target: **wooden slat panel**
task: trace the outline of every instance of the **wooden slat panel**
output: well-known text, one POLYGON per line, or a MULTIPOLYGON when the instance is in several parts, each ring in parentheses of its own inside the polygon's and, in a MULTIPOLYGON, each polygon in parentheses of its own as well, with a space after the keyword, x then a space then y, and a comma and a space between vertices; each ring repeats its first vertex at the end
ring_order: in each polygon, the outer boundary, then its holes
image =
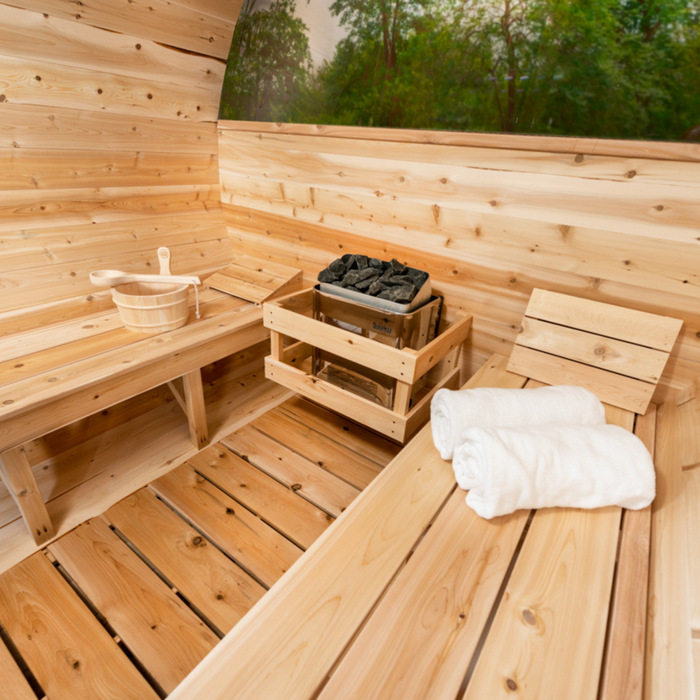
MULTIPOLYGON (((626 510, 623 515, 623 527, 620 541, 617 572, 611 608, 611 615, 601 685, 600 700, 641 700, 643 693, 649 571, 649 547, 651 532, 651 505, 638 511, 626 510)), ((637 417, 635 433, 643 442, 652 455, 654 451, 656 418, 656 408, 652 406, 645 415, 637 417)))
POLYGON ((271 295, 268 289, 217 272, 211 277, 207 279, 207 285, 219 290, 240 298, 245 299, 254 303, 260 304, 271 295))
POLYGON ((307 501, 297 496, 293 490, 284 486, 237 456, 219 446, 213 446, 189 459, 188 463, 201 474, 305 550, 326 530, 333 520, 330 516, 307 501))
POLYGON ((308 427, 356 453, 363 454, 381 467, 385 466, 397 455, 401 448, 399 445, 338 414, 329 411, 300 397, 294 397, 276 409, 269 414, 283 413, 291 416, 297 423, 308 427))
POLYGON ((372 139, 376 141, 395 141, 405 143, 449 144, 505 149, 541 150, 552 153, 566 153, 597 154, 627 157, 641 157, 665 160, 687 160, 691 162, 700 162, 700 147, 690 143, 672 143, 656 141, 640 141, 567 137, 558 137, 518 134, 492 134, 473 132, 457 132, 410 129, 390 129, 376 127, 336 125, 321 125, 220 120, 219 128, 228 132, 246 132, 280 134, 320 135, 351 139, 372 139))
POLYGON ((364 489, 377 475, 381 470, 376 464, 361 454, 350 452, 330 439, 280 412, 264 414, 252 424, 259 430, 359 489, 364 489))
POLYGON ((511 354, 509 364, 510 371, 550 384, 562 384, 582 386, 592 391, 602 401, 635 412, 644 413, 652 397, 655 385, 633 379, 534 350, 516 345, 511 354))
MULTIPOLYGON (((441 506, 454 488, 454 476, 450 467, 439 456, 432 442, 430 428, 426 427, 372 483, 363 493, 362 498, 337 521, 291 571, 283 584, 272 589, 173 694, 172 700, 224 700, 235 686, 237 699, 296 700, 306 699, 315 692, 441 506), (279 635, 279 629, 290 631, 279 635)), ((497 385, 504 379, 506 387, 522 386, 525 380, 505 372, 506 358, 495 358, 470 380, 469 386, 497 385)))
POLYGON ((15 5, 65 19, 117 32, 129 34, 138 28, 138 36, 208 56, 227 59, 234 28, 233 23, 220 19, 215 19, 198 11, 179 6, 165 0, 132 0, 127 4, 115 3, 111 0, 94 0, 74 8, 58 0, 14 0, 15 5))
POLYGON ((246 426, 222 440, 223 444, 267 474, 289 487, 293 487, 297 493, 326 512, 336 517, 359 495, 359 490, 307 459, 301 456, 250 426, 246 426))
POLYGON ((0 639, 0 678, 2 678, 3 692, 8 700, 36 700, 36 696, 4 643, 0 639))
POLYGON ((510 698, 515 690, 541 700, 549 698, 594 699, 597 693, 619 529, 620 509, 612 507, 593 511, 580 511, 569 509, 544 509, 536 514, 465 696, 465 700, 476 698, 510 698))
POLYGON ((0 575, 0 618, 43 690, 51 700, 156 700, 157 695, 72 590, 69 585, 40 552, 0 575), (47 664, 45 659, 56 659, 56 664, 47 664))
POLYGON ((633 309, 615 307, 588 300, 538 289, 534 289, 525 314, 529 317, 583 330, 670 352, 682 325, 682 321, 672 318, 662 317, 633 309))
POLYGON ((683 478, 683 486, 685 503, 686 533, 688 552, 686 563, 688 569, 689 583, 690 626, 696 637, 700 638, 700 540, 698 536, 700 529, 700 467, 684 471, 683 478))
POLYGON ((168 579, 178 590, 224 633, 228 632, 252 607, 264 595, 265 589, 205 539, 147 489, 142 489, 109 509, 105 515, 168 579))
POLYGON ((303 552, 303 551, 187 466, 183 465, 150 485, 157 495, 167 502, 187 519, 197 523, 201 530, 245 569, 250 572, 266 586, 272 586, 303 552))
POLYGON ((132 115, 126 118, 122 115, 117 115, 63 108, 39 109, 34 105, 15 105, 11 103, 2 103, 2 118, 13 124, 13 129, 0 132, 0 146, 6 148, 20 148, 76 150, 159 151, 210 155, 217 150, 217 133, 214 123, 189 123, 152 117, 148 118, 132 115))
POLYGON ((54 108, 58 107, 84 110, 103 113, 107 111, 115 114, 197 122, 217 120, 219 91, 212 86, 199 88, 158 79, 121 75, 105 65, 99 72, 87 66, 83 68, 55 64, 51 59, 44 61, 28 54, 18 59, 3 54, 0 58, 0 94, 4 95, 8 103, 54 108))
POLYGON ((674 402, 666 402, 658 409, 655 460, 657 475, 657 494, 652 506, 652 526, 651 530, 648 621, 644 686, 644 700, 664 700, 668 698, 690 698, 693 691, 693 679, 687 561, 689 554, 686 541, 687 520, 683 495, 683 477, 680 464, 677 408, 674 402))
POLYGON ((187 213, 202 215, 209 211, 214 212, 221 222, 218 204, 218 187, 214 185, 185 185, 147 188, 138 187, 102 188, 98 190, 83 189, 33 190, 3 190, 0 194, 0 230, 4 232, 41 229, 45 231, 65 226, 96 225, 132 219, 187 213))
POLYGON ((499 589, 499 582, 505 575, 529 513, 524 511, 489 521, 480 518, 464 504, 464 491, 456 489, 406 566, 391 585, 360 634, 320 695, 319 700, 359 698, 445 699, 456 698, 499 589))
POLYGON ((700 465, 700 396, 695 397, 679 406, 679 417, 680 431, 683 438, 680 445, 681 455, 681 464, 684 469, 694 467, 700 465))
POLYGON ((659 381, 668 358, 669 353, 590 333, 526 317, 522 321, 521 330, 515 342, 519 345, 569 359, 654 384, 659 381))
POLYGON ((225 67, 220 62, 211 58, 178 51, 148 40, 104 30, 55 17, 8 6, 3 4, 0 8, 0 43, 2 54, 17 58, 38 59, 72 67, 83 68, 87 67, 94 71, 106 70, 114 73, 198 88, 208 88, 219 91, 225 67))
POLYGON ((0 148, 0 188, 13 190, 54 188, 140 186, 214 184, 218 182, 216 154, 205 153, 195 154, 188 153, 109 151, 59 150, 0 148))
POLYGON ((50 545, 49 549, 163 689, 169 693, 217 643, 217 637, 102 520, 96 519, 84 524, 50 545))

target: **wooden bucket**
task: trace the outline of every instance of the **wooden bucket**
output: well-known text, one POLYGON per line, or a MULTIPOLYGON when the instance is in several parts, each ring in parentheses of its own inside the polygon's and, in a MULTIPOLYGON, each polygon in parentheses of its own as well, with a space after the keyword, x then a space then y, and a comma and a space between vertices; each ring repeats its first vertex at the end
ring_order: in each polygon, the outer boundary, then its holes
POLYGON ((137 332, 155 334, 179 328, 187 323, 189 315, 189 285, 148 282, 133 282, 114 287, 112 291, 113 299, 117 306, 124 325, 129 329, 137 332))

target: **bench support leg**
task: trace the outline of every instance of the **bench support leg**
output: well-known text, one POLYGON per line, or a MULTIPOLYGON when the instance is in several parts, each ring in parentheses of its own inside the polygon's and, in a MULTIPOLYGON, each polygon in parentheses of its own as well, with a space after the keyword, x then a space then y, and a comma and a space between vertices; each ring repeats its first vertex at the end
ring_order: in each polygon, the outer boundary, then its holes
POLYGON ((184 398, 186 406, 186 414, 189 422, 191 439, 197 448, 201 449, 207 445, 209 440, 202 381, 200 368, 182 376, 185 394, 184 398))
POLYGON ((36 543, 40 545, 51 539, 55 536, 55 532, 23 446, 3 452, 0 456, 0 475, 10 493, 14 499, 36 543))

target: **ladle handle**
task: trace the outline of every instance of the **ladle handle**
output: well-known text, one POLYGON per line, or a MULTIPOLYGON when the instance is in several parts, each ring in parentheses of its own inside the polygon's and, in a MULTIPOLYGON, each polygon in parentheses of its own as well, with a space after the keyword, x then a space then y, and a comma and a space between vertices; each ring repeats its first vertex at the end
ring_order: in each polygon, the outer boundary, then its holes
POLYGON ((160 247, 157 252, 160 265, 160 275, 171 276, 172 274, 170 270, 170 250, 166 247, 160 247))

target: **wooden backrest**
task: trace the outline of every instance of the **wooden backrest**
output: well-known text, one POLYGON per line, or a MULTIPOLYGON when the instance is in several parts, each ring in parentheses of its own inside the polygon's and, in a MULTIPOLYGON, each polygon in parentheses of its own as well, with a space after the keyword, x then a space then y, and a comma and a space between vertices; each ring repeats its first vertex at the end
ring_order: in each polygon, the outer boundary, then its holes
POLYGON ((550 384, 572 384, 591 389, 603 402, 642 414, 646 411, 682 325, 681 320, 560 294, 535 288, 532 293, 508 366, 509 371, 550 384))

